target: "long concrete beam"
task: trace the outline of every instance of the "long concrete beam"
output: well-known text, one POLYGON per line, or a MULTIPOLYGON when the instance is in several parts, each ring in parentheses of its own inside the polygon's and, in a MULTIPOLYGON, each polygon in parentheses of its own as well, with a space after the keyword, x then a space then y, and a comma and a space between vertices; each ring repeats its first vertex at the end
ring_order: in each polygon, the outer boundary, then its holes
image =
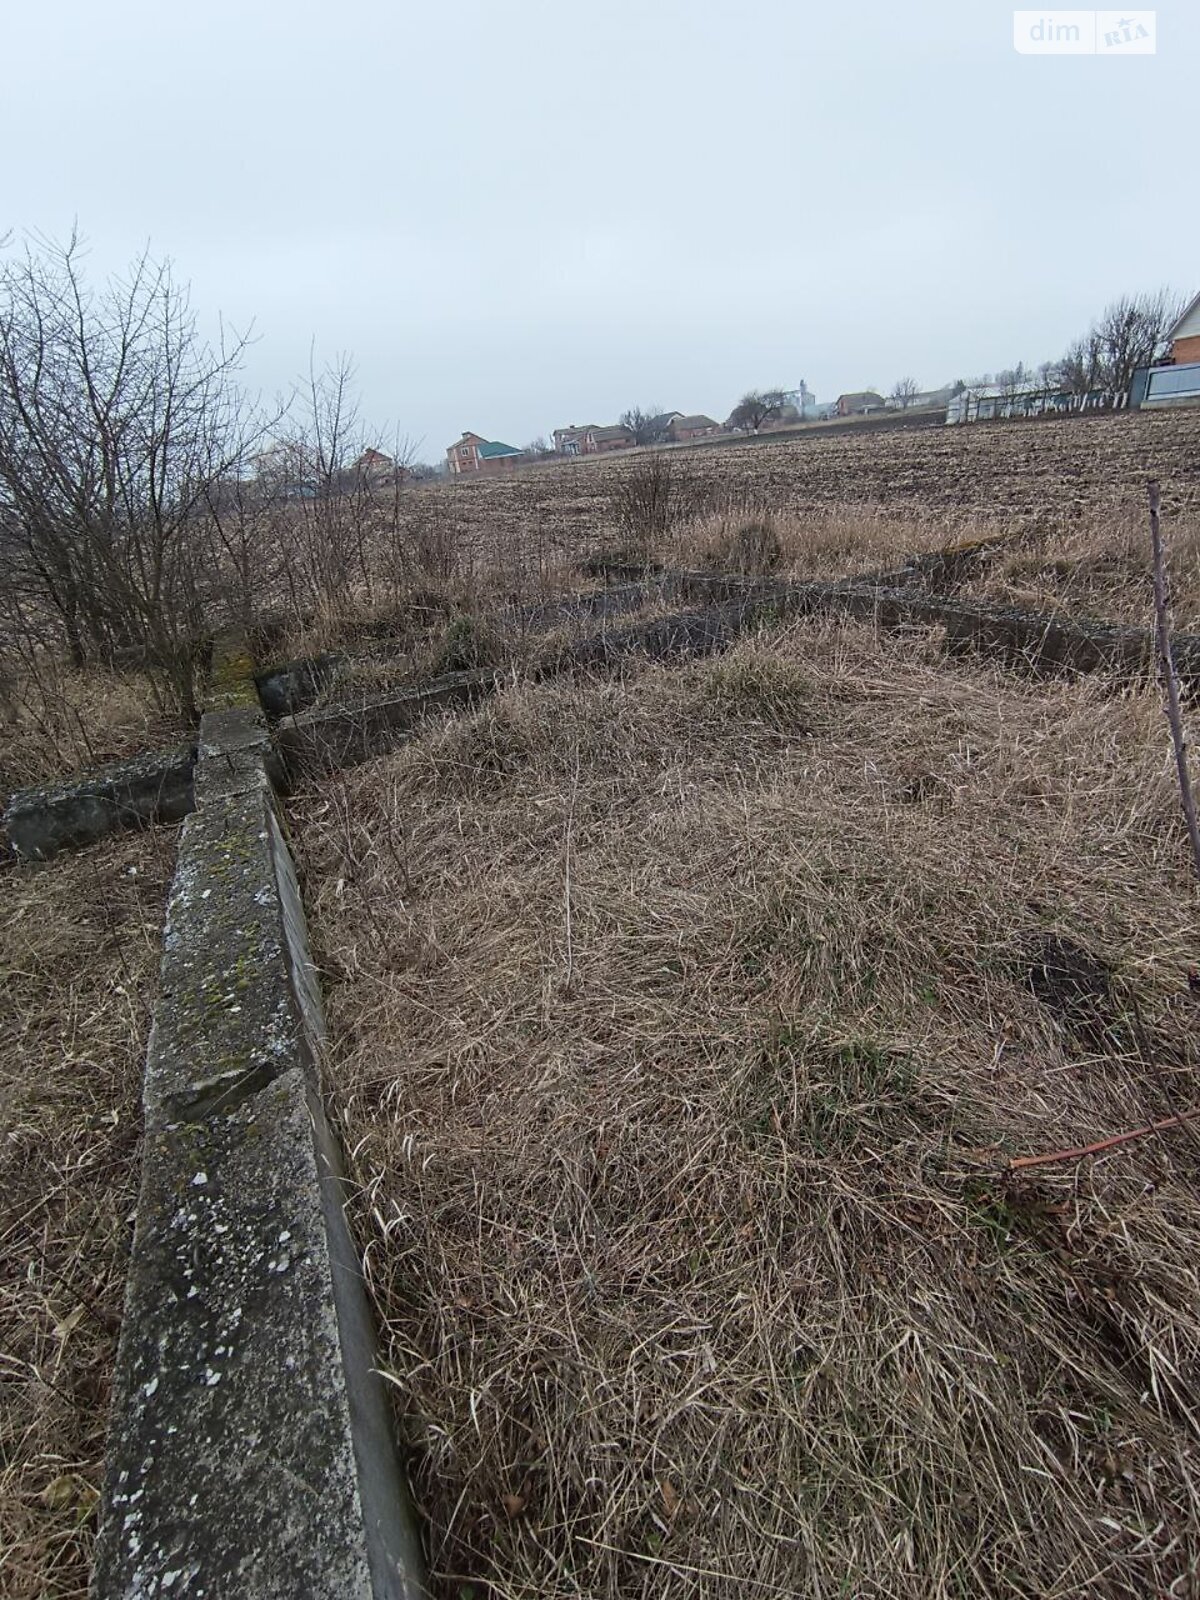
POLYGON ((42 860, 64 849, 83 847, 119 830, 179 820, 193 809, 193 776, 196 760, 196 745, 183 745, 103 766, 60 783, 27 788, 13 795, 2 819, 12 849, 27 860, 42 860))
MULTIPOLYGON (((752 624, 772 616, 846 614, 884 626, 943 626, 950 652, 976 651, 1043 672, 1109 671, 1128 678, 1154 669, 1157 645, 1150 629, 972 603, 900 584, 891 587, 876 581, 808 582, 693 572, 659 573, 650 584, 633 584, 587 596, 538 607, 528 620, 539 627, 570 617, 619 615, 652 592, 692 607, 646 621, 600 629, 533 664, 528 670, 536 677, 608 663, 638 651, 662 660, 721 649, 752 624)), ((333 657, 291 663, 266 694, 268 712, 299 704, 307 708, 281 718, 276 729, 282 770, 289 780, 365 760, 392 745, 432 709, 466 703, 490 693, 503 676, 494 668, 447 674, 419 686, 383 691, 354 702, 314 708, 308 701, 328 679, 322 676, 333 657)), ((118 828, 178 819, 191 809, 194 751, 185 748, 153 754, 58 785, 15 794, 3 819, 17 853, 41 858, 63 848, 89 843, 118 828)), ((1172 644, 1176 667, 1187 690, 1200 694, 1200 634, 1174 634, 1172 644)))
POLYGON ((394 1446, 390 1410, 378 1372, 367 1298, 343 1210, 345 1195, 337 1144, 325 1117, 319 1076, 324 1024, 295 873, 266 772, 270 746, 260 713, 239 708, 203 718, 193 810, 184 825, 168 910, 160 988, 146 1070, 142 1172, 114 1388, 109 1455, 92 1591, 94 1600, 205 1596, 205 1600, 412 1600, 426 1593, 416 1526, 394 1446))

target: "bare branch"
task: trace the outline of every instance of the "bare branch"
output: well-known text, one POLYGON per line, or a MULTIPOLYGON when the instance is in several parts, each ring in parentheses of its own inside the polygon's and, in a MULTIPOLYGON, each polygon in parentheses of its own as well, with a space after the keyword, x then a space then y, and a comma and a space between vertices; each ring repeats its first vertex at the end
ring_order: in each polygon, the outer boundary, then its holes
POLYGON ((1168 579, 1160 522, 1160 492, 1158 482, 1152 479, 1148 485, 1157 649, 1174 752, 1180 794, 1196 875, 1200 880, 1200 832, 1190 774, 1178 679, 1173 660, 1170 635, 1168 579))

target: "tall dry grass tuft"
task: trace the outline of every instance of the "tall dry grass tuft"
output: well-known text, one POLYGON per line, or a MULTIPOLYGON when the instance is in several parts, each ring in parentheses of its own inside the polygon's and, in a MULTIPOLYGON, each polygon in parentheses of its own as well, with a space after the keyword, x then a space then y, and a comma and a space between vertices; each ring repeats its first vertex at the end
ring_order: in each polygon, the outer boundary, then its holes
POLYGON ((709 514, 690 533, 686 540, 681 542, 681 553, 686 553, 690 564, 700 568, 744 575, 773 573, 780 567, 784 558, 784 545, 775 517, 763 508, 742 507, 709 514))
POLYGON ((5 1003, 0 1009, 0 1502, 0 1592, 14 1600, 82 1600, 86 1596, 106 1433, 109 1389, 122 1308, 129 1219, 136 1187, 142 1069, 159 962, 161 926, 174 843, 169 831, 132 837, 39 867, 19 867, 0 873, 0 963, 5 1003))
MULTIPOLYGON (((1116 511, 1077 521, 1039 519, 1030 525, 1003 558, 980 570, 968 585, 968 591, 987 601, 1019 605, 1040 610, 1059 610, 1150 627, 1153 620, 1153 579, 1146 519, 1131 512, 1116 511)), ((1195 512, 1170 512, 1167 521, 1174 626, 1185 631, 1200 631, 1200 517, 1195 512)))
POLYGON ((970 515, 938 512, 900 513, 851 502, 780 511, 764 498, 736 498, 685 523, 663 549, 664 559, 672 565, 746 573, 780 571, 799 577, 832 578, 864 574, 902 565, 906 558, 966 540, 995 536, 996 528, 982 525, 970 515))
POLYGON ((94 666, 78 672, 49 652, 13 659, 0 652, 0 811, 13 790, 61 778, 78 769, 132 756, 140 751, 186 739, 189 730, 182 718, 164 709, 148 676, 134 672, 119 672, 94 666))
POLYGON ((807 624, 746 641, 721 660, 585 684, 520 685, 372 767, 312 788, 294 804, 313 930, 328 987, 331 1093, 358 1176, 353 1211, 444 1596, 735 1595, 941 1597, 1190 1594, 1199 1573, 1200 1153, 1183 1130, 1091 1162, 1005 1177, 1005 1154, 1061 1148, 1200 1103, 1190 966, 1200 955, 1185 845, 1155 690, 1014 680, 851 626, 807 624))

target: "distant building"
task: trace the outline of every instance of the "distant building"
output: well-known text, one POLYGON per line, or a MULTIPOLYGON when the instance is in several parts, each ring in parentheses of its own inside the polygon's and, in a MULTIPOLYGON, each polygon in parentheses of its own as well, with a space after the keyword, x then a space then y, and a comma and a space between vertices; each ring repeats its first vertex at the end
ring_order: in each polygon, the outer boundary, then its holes
POLYGON ((1153 367, 1139 368, 1134 374, 1127 402, 1131 408, 1157 408, 1200 403, 1200 293, 1188 305, 1169 332, 1170 348, 1166 357, 1153 367))
POLYGON ((953 393, 951 387, 947 386, 939 389, 928 391, 919 391, 905 398, 889 397, 885 402, 889 410, 898 410, 941 409, 949 403, 953 393))
POLYGON ((1169 333, 1171 344, 1170 361, 1177 365, 1200 362, 1200 294, 1196 295, 1184 311, 1169 333))
POLYGON ((667 425, 667 437, 673 442, 680 443, 717 435, 723 431, 720 424, 710 417, 702 414, 683 416, 676 414, 667 425))
POLYGON ((555 429, 553 433, 556 452, 567 456, 596 455, 631 447, 636 441, 631 430, 621 425, 572 425, 568 427, 555 429))
POLYGON ((654 415, 650 423, 650 437, 656 440, 667 439, 671 437, 670 429, 673 423, 682 417, 682 413, 674 410, 654 415))
POLYGON ((1119 409, 1127 403, 1127 396, 1101 388, 1081 394, 1031 383, 1020 385, 989 383, 969 385, 947 402, 945 422, 951 424, 1119 409))
POLYGON ((841 394, 836 401, 836 413, 840 418, 868 414, 885 409, 885 402, 882 396, 872 390, 841 394))
POLYGON ((373 487, 390 487, 403 482, 407 476, 407 469, 390 456, 373 448, 368 448, 353 462, 351 470, 359 479, 364 480, 373 487))
POLYGON ((819 409, 815 396, 808 388, 805 380, 801 379, 799 386, 793 390, 784 392, 784 398, 788 407, 794 411, 796 421, 816 420, 819 409))
POLYGON ((499 441, 490 441, 472 432, 464 432, 460 440, 448 447, 446 452, 449 471, 452 476, 473 473, 497 474, 512 469, 523 460, 524 452, 499 441))
POLYGON ((632 447, 635 442, 635 436, 631 430, 622 424, 594 428, 591 432, 590 439, 593 453, 601 454, 632 447))
POLYGON ((595 431, 595 424, 577 425, 573 424, 563 428, 553 429, 554 448, 557 453, 567 456, 577 456, 589 453, 586 447, 587 436, 595 431))

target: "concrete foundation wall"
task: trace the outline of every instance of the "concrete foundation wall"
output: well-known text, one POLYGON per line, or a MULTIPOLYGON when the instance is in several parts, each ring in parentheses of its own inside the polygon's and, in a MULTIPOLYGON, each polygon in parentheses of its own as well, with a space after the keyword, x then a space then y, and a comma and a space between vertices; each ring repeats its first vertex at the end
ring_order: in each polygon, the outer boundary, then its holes
MULTIPOLYGON (((885 627, 911 625, 944 626, 948 649, 956 653, 969 649, 1040 671, 1085 673, 1100 670, 1135 676, 1155 669, 1157 651, 1153 630, 964 602, 911 590, 851 582, 809 583, 770 579, 745 579, 709 574, 681 574, 681 591, 697 603, 724 604, 738 598, 758 608, 758 614, 847 614, 885 627)), ((1192 691, 1200 690, 1200 635, 1176 634, 1172 637, 1173 658, 1181 680, 1192 691)))
POLYGON ((379 694, 351 704, 311 710, 282 720, 276 728, 276 742, 289 784, 307 776, 365 760, 395 745, 416 723, 435 709, 464 705, 492 691, 497 675, 493 668, 447 674, 418 689, 379 694))
POLYGON ((263 761, 268 742, 259 716, 236 709, 203 721, 195 809, 184 825, 165 932, 161 987, 147 1063, 142 1173, 113 1400, 113 1423, 93 1587, 94 1600, 202 1595, 211 1600, 274 1600, 283 1596, 409 1600, 424 1593, 419 1544, 392 1438, 390 1407, 378 1376, 367 1299, 345 1219, 339 1153, 323 1112, 319 1078, 324 1026, 296 879, 263 761))
POLYGON ((28 788, 13 795, 2 819, 11 847, 26 859, 43 859, 63 849, 85 846, 113 832, 157 822, 178 821, 193 808, 193 775, 196 759, 195 746, 182 746, 106 766, 64 783, 28 788))
MULTIPOLYGON (((660 572, 633 582, 509 612, 508 623, 535 631, 593 617, 602 624, 595 632, 566 646, 533 668, 537 676, 607 664, 640 652, 662 660, 721 649, 754 622, 784 615, 847 614, 883 626, 942 626, 950 652, 977 651, 1038 671, 1073 672, 1107 671, 1132 676, 1155 670, 1157 649, 1151 630, 967 603, 923 587, 934 579, 952 587, 972 563, 988 559, 999 546, 992 540, 917 559, 904 569, 863 580, 809 582, 692 572, 660 572), (608 622, 655 599, 676 601, 688 609, 619 627, 608 622)), ((451 673, 420 686, 382 692, 351 703, 301 709, 347 665, 344 657, 328 656, 292 662, 256 679, 269 714, 292 708, 277 724, 277 758, 265 742, 256 759, 267 764, 275 786, 369 758, 391 747, 432 709, 461 705, 491 692, 502 676, 497 668, 451 673)), ((89 843, 118 828, 179 819, 192 808, 194 750, 162 752, 90 774, 62 786, 27 790, 14 797, 3 820, 15 851, 29 857, 43 857, 63 848, 89 843)), ((1175 634, 1172 643, 1177 671, 1188 692, 1200 692, 1200 635, 1175 634)), ((227 743, 201 766, 210 787, 234 757, 227 743)))

